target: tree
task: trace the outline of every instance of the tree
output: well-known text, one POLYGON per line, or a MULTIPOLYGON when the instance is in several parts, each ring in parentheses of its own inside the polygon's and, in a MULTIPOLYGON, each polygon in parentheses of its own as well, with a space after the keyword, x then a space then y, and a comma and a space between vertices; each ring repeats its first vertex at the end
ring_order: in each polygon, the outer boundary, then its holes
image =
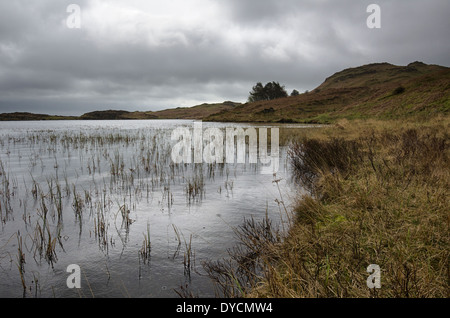
POLYGON ((248 99, 249 102, 254 102, 256 101, 265 99, 265 95, 264 88, 261 82, 258 82, 253 88, 248 99))
POLYGON ((280 85, 278 82, 272 81, 263 86, 261 82, 259 82, 255 85, 250 93, 248 100, 250 102, 265 100, 271 100, 288 96, 284 86, 280 85))
POLYGON ((298 90, 294 89, 291 93, 290 97, 291 96, 298 96, 300 94, 298 90))

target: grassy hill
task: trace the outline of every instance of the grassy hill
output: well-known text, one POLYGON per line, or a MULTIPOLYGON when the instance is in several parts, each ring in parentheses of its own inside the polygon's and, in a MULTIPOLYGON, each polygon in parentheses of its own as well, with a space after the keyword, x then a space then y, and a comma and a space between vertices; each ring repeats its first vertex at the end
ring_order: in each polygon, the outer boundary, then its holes
POLYGON ((156 116, 160 119, 204 119, 209 116, 212 116, 219 113, 228 111, 232 112, 236 108, 243 104, 228 101, 222 103, 208 104, 204 104, 192 107, 179 107, 174 109, 170 109, 154 112, 148 112, 156 116))
POLYGON ((112 110, 94 111, 86 113, 80 116, 62 116, 42 114, 37 114, 26 112, 6 113, 0 114, 0 120, 7 121, 36 120, 73 120, 77 119, 84 120, 121 120, 144 119, 193 119, 200 120, 220 112, 231 110, 242 104, 229 101, 222 102, 224 103, 206 104, 207 103, 191 107, 180 107, 172 109, 168 109, 154 112, 150 111, 144 112, 139 111, 131 112, 123 110, 112 110))
POLYGON ((436 114, 448 114, 450 107, 450 68, 434 65, 429 65, 419 62, 415 62, 405 66, 397 66, 386 63, 371 64, 344 70, 329 77, 319 86, 311 92, 281 99, 243 104, 233 109, 208 116, 204 120, 214 121, 261 122, 292 122, 327 123, 342 118, 352 119, 359 118, 398 119, 411 117, 428 118, 436 114))
POLYGON ((207 104, 207 103, 191 107, 181 107, 153 112, 152 111, 142 112, 136 111, 132 112, 121 110, 114 110, 96 111, 83 114, 80 119, 98 120, 135 119, 193 119, 200 120, 208 116, 210 116, 220 112, 232 110, 240 104, 229 101, 222 102, 224 103, 207 104))
POLYGON ((243 104, 228 101, 214 104, 204 104, 191 107, 181 107, 157 111, 138 111, 132 112, 121 110, 110 110, 89 112, 78 117, 71 117, 24 113, 12 113, 0 114, 0 120, 40 120, 63 119, 89 119, 93 120, 116 119, 194 119, 208 121, 241 122, 272 122, 329 123, 341 118, 352 119, 364 119, 368 118, 383 119, 398 119, 407 118, 428 119, 437 114, 448 114, 450 109, 450 68, 436 65, 428 65, 421 62, 414 62, 404 66, 398 66, 387 63, 376 63, 343 70, 327 78, 322 84, 312 91, 295 96, 268 101, 263 101, 243 104))

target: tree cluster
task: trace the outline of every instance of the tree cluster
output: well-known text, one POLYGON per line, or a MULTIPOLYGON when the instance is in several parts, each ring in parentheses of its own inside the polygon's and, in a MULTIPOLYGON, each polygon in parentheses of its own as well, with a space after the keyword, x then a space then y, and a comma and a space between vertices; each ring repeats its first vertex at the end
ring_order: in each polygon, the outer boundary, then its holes
POLYGON ((250 93, 248 100, 250 102, 260 101, 265 100, 271 100, 289 96, 285 89, 285 87, 281 85, 277 82, 273 81, 274 82, 270 82, 263 86, 263 85, 260 81, 255 85, 250 93))

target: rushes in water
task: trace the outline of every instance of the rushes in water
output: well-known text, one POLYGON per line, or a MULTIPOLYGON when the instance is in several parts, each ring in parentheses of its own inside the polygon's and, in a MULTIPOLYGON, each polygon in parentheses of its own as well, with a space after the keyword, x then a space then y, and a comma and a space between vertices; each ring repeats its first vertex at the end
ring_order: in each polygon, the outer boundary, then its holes
POLYGON ((129 229, 129 227, 133 222, 133 221, 130 217, 130 211, 126 205, 127 204, 122 204, 124 205, 120 206, 119 211, 121 212, 122 220, 122 225, 124 225, 126 229, 129 229))
POLYGON ((193 261, 192 239, 192 234, 190 234, 189 241, 187 243, 185 239, 185 250, 183 262, 184 268, 184 272, 187 277, 190 277, 191 270, 193 265, 192 261, 193 261))
POLYGON ((174 253, 172 257, 172 259, 176 259, 174 258, 178 255, 181 245, 181 238, 180 233, 177 227, 173 224, 172 225, 173 229, 177 239, 178 243, 177 248, 174 253))
POLYGON ((22 238, 20 234, 20 232, 18 232, 17 235, 18 251, 17 260, 17 264, 21 279, 21 282, 24 290, 25 292, 26 287, 25 278, 24 276, 25 270, 24 266, 25 262, 25 255, 23 252, 23 245, 22 238))
POLYGON ((189 241, 185 241, 187 240, 177 227, 173 224, 172 225, 172 226, 178 242, 178 244, 177 248, 172 257, 172 259, 175 259, 178 255, 182 244, 181 239, 181 235, 183 238, 185 249, 183 259, 184 274, 186 277, 190 277, 191 269, 193 268, 194 264, 194 253, 192 247, 192 234, 190 234, 189 239, 189 241))
POLYGON ((49 264, 50 263, 53 268, 53 263, 57 261, 57 257, 55 247, 56 249, 57 238, 52 236, 49 229, 47 229, 48 234, 48 238, 47 245, 45 252, 45 258, 49 264))
POLYGON ((261 221, 257 221, 253 218, 245 220, 243 224, 235 229, 236 236, 240 243, 228 251, 230 257, 219 261, 210 260, 206 261, 202 264, 208 275, 217 286, 217 292, 219 297, 247 297, 259 283, 265 268, 270 264, 270 258, 271 252, 279 246, 281 242, 281 236, 279 230, 272 223, 267 215, 261 221))
POLYGON ((73 201, 72 206, 74 210, 76 218, 81 222, 83 209, 84 207, 84 203, 82 198, 80 194, 77 193, 75 184, 74 186, 73 184, 73 201))
POLYGON ((11 199, 14 194, 14 190, 11 189, 10 177, 8 173, 6 172, 2 161, 0 159, 0 181, 2 186, 0 188, 0 198, 1 196, 0 205, 0 222, 5 223, 9 219, 9 215, 11 215, 13 211, 11 204, 11 199), (3 210, 5 211, 5 215, 3 215, 3 210))
POLYGON ((141 249, 140 249, 139 253, 140 259, 142 259, 144 263, 144 264, 149 261, 150 257, 151 250, 150 231, 150 225, 151 224, 147 223, 147 231, 148 232, 144 233, 144 238, 141 249))
POLYGON ((35 253, 34 253, 36 258, 36 252, 41 258, 44 257, 48 263, 52 265, 57 261, 57 256, 56 251, 57 241, 62 246, 60 234, 60 227, 57 234, 58 235, 53 236, 50 230, 48 223, 44 221, 43 226, 38 222, 36 223, 34 235, 33 240, 33 246, 35 253))
POLYGON ((108 230, 108 226, 105 219, 105 215, 103 207, 101 202, 99 202, 97 206, 97 211, 96 216, 94 219, 94 231, 95 235, 98 240, 99 246, 103 249, 109 250, 108 249, 108 236, 107 234, 108 230))
POLYGON ((59 184, 57 186, 57 197, 56 206, 58 218, 58 222, 62 221, 63 209, 62 197, 61 188, 59 184))
POLYGON ((205 186, 203 178, 197 176, 192 179, 193 180, 188 180, 187 183, 185 187, 186 196, 190 205, 193 202, 197 202, 201 201, 204 195, 205 191, 205 186))

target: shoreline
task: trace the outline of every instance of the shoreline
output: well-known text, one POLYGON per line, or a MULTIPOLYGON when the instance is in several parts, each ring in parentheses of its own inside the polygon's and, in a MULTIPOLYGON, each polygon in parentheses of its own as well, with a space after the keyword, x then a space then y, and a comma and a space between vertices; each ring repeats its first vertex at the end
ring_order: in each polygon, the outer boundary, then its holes
POLYGON ((299 185, 307 188, 308 192, 303 195, 299 192, 296 205, 292 212, 293 221, 286 235, 266 220, 261 222, 244 224, 240 229, 241 250, 237 248, 230 255, 230 259, 239 261, 232 263, 218 262, 209 266, 218 285, 227 297, 265 298, 437 298, 448 297, 448 260, 449 256, 448 217, 449 204, 446 195, 450 180, 449 127, 450 123, 448 115, 439 121, 420 122, 356 121, 341 121, 325 129, 294 137, 297 141, 291 148, 291 163, 299 174, 299 185), (371 268, 379 268, 379 286, 370 285, 371 268))

